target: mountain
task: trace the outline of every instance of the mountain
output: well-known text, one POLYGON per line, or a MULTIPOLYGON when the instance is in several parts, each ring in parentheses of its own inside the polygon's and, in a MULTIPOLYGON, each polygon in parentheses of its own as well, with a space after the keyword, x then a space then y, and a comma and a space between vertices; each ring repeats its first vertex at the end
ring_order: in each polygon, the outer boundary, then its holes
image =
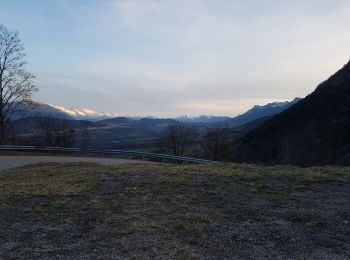
MULTIPOLYGON (((34 116, 32 117, 27 117, 19 119, 17 121, 15 125, 15 133, 19 135, 30 135, 36 133, 40 131, 40 121, 44 118, 41 116, 34 116)), ((77 130, 81 129, 90 128, 88 129, 101 128, 108 126, 102 122, 94 122, 83 120, 79 120, 63 118, 60 118, 61 122, 68 128, 77 130)))
POLYGON ((116 118, 112 118, 100 120, 98 122, 102 123, 111 124, 122 124, 134 122, 135 120, 130 118, 124 117, 114 117, 116 118))
POLYGON ((255 121, 262 123, 261 119, 262 120, 266 120, 276 114, 280 113, 294 104, 300 101, 302 98, 296 98, 292 101, 278 102, 271 103, 261 106, 257 105, 252 108, 246 112, 238 116, 232 118, 225 116, 209 116, 205 115, 197 116, 190 116, 186 115, 173 118, 177 121, 187 123, 200 123, 204 124, 221 123, 228 125, 232 127, 242 126, 255 121))
POLYGON ((56 106, 49 104, 41 102, 35 101, 31 101, 31 102, 20 107, 19 109, 22 113, 16 113, 21 116, 16 116, 15 120, 22 118, 35 117, 53 117, 61 119, 76 120, 83 120, 96 121, 111 118, 117 117, 119 114, 112 114, 101 112, 97 112, 90 109, 69 109, 62 106, 56 106))
POLYGON ((18 109, 19 113, 16 113, 16 115, 13 119, 13 120, 17 120, 23 118, 36 117, 40 117, 49 116, 62 119, 74 119, 73 117, 66 113, 48 104, 40 102, 34 101, 30 101, 30 102, 20 105, 18 109))
POLYGON ((62 119, 77 120, 99 121, 104 120, 119 120, 123 119, 136 120, 144 120, 148 119, 159 120, 168 120, 194 124, 211 124, 222 123, 232 127, 241 126, 261 118, 267 118, 273 115, 281 112, 301 99, 297 98, 290 102, 277 102, 261 106, 255 106, 245 113, 236 117, 232 118, 225 116, 210 116, 206 115, 196 116, 190 116, 186 115, 177 117, 172 119, 164 119, 148 116, 150 117, 121 117, 117 114, 111 113, 98 112, 90 109, 84 109, 68 108, 61 106, 57 106, 32 100, 30 104, 20 108, 25 113, 20 113, 21 116, 16 116, 15 120, 25 117, 53 117, 62 119))
MULTIPOLYGON (((99 149, 146 149, 150 150, 154 148, 154 139, 170 124, 176 123, 176 121, 172 119, 163 119, 143 118, 136 120, 124 117, 117 117, 115 118, 105 119, 97 121, 92 121, 72 119, 60 118, 60 124, 69 129, 75 129, 75 139, 74 146, 79 147, 82 143, 83 136, 81 131, 84 129, 87 130, 90 136, 90 148, 99 149)), ((14 131, 17 136, 17 144, 24 145, 46 145, 42 130, 40 126, 43 119, 43 116, 32 116, 18 119, 14 131)))
MULTIPOLYGON (((216 125, 230 126, 235 133, 235 137, 239 138, 247 132, 261 124, 272 116, 263 117, 259 117, 259 113, 255 113, 254 116, 250 116, 255 110, 262 111, 260 114, 265 116, 267 108, 285 107, 290 103, 275 103, 260 107, 257 106, 246 113, 249 117, 248 123, 237 126, 226 124, 226 121, 234 119, 223 116, 200 116, 196 117, 184 116, 173 119, 165 118, 143 117, 122 117, 111 114, 102 113, 86 109, 68 109, 64 107, 47 104, 33 101, 32 104, 22 108, 27 112, 24 117, 14 118, 18 123, 16 127, 15 132, 19 135, 22 142, 28 145, 44 145, 43 140, 41 135, 40 124, 42 117, 52 117, 62 119, 64 124, 69 128, 76 130, 76 138, 79 140, 81 129, 88 128, 91 136, 91 147, 103 149, 138 149, 143 148, 150 149, 154 148, 154 139, 170 124, 174 124, 180 121, 189 125, 199 133, 202 133, 208 127, 216 125), (250 121, 249 120, 257 117, 257 119, 250 121)), ((77 141, 76 145, 79 145, 79 141, 77 141)), ((241 122, 246 122, 242 119, 241 122)), ((275 109, 274 111, 280 111, 275 109)))
POLYGON ((273 117, 244 136, 235 146, 233 154, 233 160, 241 162, 272 164, 280 163, 302 165, 302 166, 331 164, 350 165, 350 61, 344 67, 318 86, 314 92, 309 95, 281 113, 273 117))
POLYGON ((280 113, 301 100, 301 98, 295 98, 295 99, 291 101, 279 102, 270 103, 262 106, 257 105, 243 114, 240 115, 236 117, 226 120, 225 123, 231 126, 239 126, 244 125, 259 119, 262 118, 268 119, 270 117, 276 114, 280 113))
POLYGON ((102 112, 98 112, 93 110, 84 108, 80 109, 71 108, 69 109, 62 106, 57 106, 49 105, 52 107, 78 120, 91 120, 95 121, 109 118, 113 118, 118 116, 118 114, 112 113, 114 114, 102 112))
POLYGON ((229 119, 230 119, 230 117, 222 116, 209 116, 205 115, 197 116, 192 117, 194 116, 183 115, 185 116, 181 116, 174 118, 174 119, 180 122, 189 123, 216 123, 225 121, 229 119))

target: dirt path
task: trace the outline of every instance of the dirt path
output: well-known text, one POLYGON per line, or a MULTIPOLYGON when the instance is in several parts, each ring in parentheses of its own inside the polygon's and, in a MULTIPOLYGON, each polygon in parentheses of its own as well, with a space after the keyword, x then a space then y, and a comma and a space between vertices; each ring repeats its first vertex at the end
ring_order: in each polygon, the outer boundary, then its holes
POLYGON ((129 164, 146 163, 148 161, 136 160, 121 159, 107 158, 81 157, 74 157, 38 156, 0 156, 0 171, 8 169, 27 165, 36 163, 55 162, 61 163, 74 162, 94 162, 103 165, 112 165, 129 164))

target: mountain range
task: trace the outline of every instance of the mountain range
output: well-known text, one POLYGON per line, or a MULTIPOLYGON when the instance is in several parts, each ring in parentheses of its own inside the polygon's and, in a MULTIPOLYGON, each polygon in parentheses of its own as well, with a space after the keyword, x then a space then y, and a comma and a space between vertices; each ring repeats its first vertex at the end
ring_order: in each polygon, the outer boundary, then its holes
MULTIPOLYGON (((301 98, 295 98, 294 100, 290 101, 270 103, 262 106, 256 106, 244 113, 236 117, 220 116, 210 116, 206 115, 196 116, 189 116, 187 115, 171 118, 179 122, 197 124, 212 124, 221 123, 231 127, 241 126, 262 118, 266 120, 270 117, 288 108, 292 105, 298 102, 301 98)), ((121 117, 115 113, 114 114, 94 111, 90 109, 82 109, 68 108, 61 106, 56 106, 41 102, 33 102, 24 114, 26 118, 33 117, 51 117, 63 119, 76 120, 98 121, 111 119, 120 120, 117 118, 127 118, 125 117, 121 117)), ((126 117, 132 120, 137 120, 145 118, 152 119, 160 119, 155 117, 126 117)))
POLYGON ((235 121, 234 118, 214 116, 203 116, 195 117, 185 116, 172 119, 163 119, 151 117, 117 117, 107 114, 85 109, 67 109, 63 107, 54 106, 40 102, 37 102, 27 107, 27 112, 25 117, 17 120, 15 131, 19 136, 21 144, 32 145, 44 145, 40 136, 40 126, 43 117, 47 117, 58 118, 67 128, 76 130, 78 134, 76 135, 77 141, 76 145, 79 145, 80 132, 84 129, 88 129, 91 136, 91 147, 103 149, 151 149, 154 145, 154 139, 170 124, 181 122, 190 126, 200 133, 204 131, 206 127, 212 127, 217 125, 230 127, 237 136, 241 136, 246 132, 266 121, 273 114, 288 106, 289 102, 269 104, 265 106, 256 106, 246 113, 239 116, 240 122, 235 121), (238 123, 244 123, 249 122, 243 126, 238 123), (258 117, 260 111, 262 117, 258 117), (233 125, 231 121, 234 121, 233 125))

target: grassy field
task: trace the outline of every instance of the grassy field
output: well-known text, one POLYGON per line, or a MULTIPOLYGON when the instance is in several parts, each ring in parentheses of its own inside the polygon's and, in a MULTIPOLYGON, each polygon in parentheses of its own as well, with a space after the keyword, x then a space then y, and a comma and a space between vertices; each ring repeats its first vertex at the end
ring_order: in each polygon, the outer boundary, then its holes
POLYGON ((186 259, 344 259, 350 259, 350 169, 337 167, 296 168, 292 167, 263 167, 244 165, 225 164, 213 166, 141 165, 110 167, 93 164, 51 164, 34 165, 0 172, 0 258, 45 259, 49 258, 92 259, 130 258, 135 259, 155 258, 186 259))

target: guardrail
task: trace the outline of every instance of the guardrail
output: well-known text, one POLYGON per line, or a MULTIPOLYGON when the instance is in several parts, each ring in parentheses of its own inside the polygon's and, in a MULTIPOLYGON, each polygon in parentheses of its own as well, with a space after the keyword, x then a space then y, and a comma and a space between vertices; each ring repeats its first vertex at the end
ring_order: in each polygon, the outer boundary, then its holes
POLYGON ((84 155, 90 154, 107 155, 121 155, 130 157, 134 158, 149 159, 155 159, 160 160, 164 162, 181 162, 185 163, 206 164, 215 164, 219 162, 214 161, 178 156, 145 152, 140 152, 121 150, 100 150, 77 148, 73 148, 51 147, 29 146, 0 145, 0 151, 15 151, 22 152, 26 151, 33 152, 53 152, 68 153, 84 155))

